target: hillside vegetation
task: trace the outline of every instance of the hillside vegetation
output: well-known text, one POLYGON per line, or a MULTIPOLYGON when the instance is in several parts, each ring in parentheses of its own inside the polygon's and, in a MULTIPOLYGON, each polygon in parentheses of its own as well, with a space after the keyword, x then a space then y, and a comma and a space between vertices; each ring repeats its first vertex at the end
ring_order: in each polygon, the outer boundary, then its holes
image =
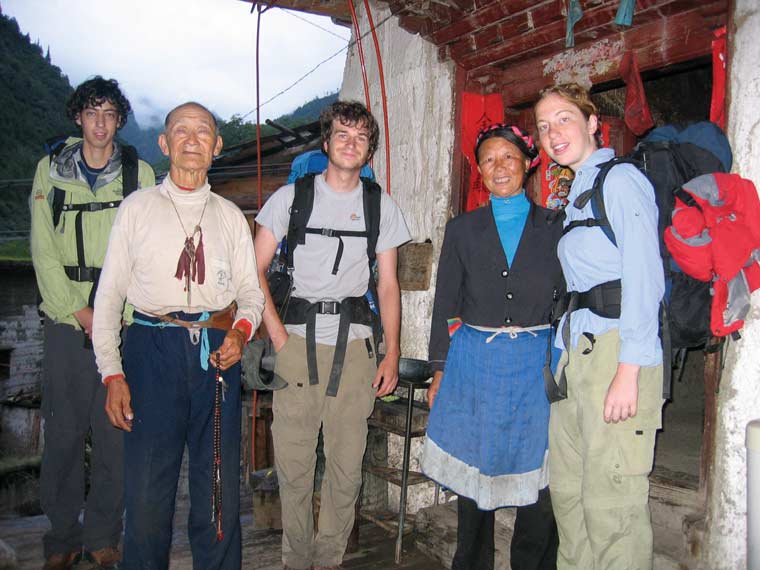
MULTIPOLYGON (((66 75, 51 62, 51 54, 22 32, 16 20, 0 13, 0 91, 0 258, 24 256, 28 245, 25 238, 17 244, 3 244, 11 238, 27 232, 30 226, 28 198, 37 162, 44 154, 45 142, 52 137, 78 134, 78 128, 65 117, 65 105, 73 89, 66 75)), ((118 134, 119 139, 135 146, 142 158, 153 165, 157 173, 166 172, 168 165, 158 146, 157 139, 164 125, 142 128, 131 114, 126 125, 118 134)), ((291 113, 277 118, 274 122, 291 127, 316 120, 323 107, 337 99, 337 92, 307 102, 291 113)), ((226 147, 254 140, 256 136, 255 124, 244 120, 239 114, 227 121, 217 118, 226 147)), ((276 132, 272 127, 262 124, 262 137, 276 132)))
POLYGON ((22 35, 16 20, 0 15, 0 71, 0 179, 29 178, 33 174, 36 163, 42 154, 43 145, 48 138, 61 134, 73 134, 75 130, 71 122, 66 119, 64 109, 65 103, 72 91, 68 79, 59 68, 51 64, 49 53, 45 55, 38 44, 32 43, 28 35, 22 35))

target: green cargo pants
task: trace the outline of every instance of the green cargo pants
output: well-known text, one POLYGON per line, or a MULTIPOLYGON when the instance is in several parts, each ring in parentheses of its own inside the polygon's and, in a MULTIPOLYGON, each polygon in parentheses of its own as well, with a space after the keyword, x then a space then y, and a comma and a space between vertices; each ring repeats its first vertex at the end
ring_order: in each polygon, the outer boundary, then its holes
MULTIPOLYGON (((551 495, 560 538, 557 569, 562 570, 652 570, 652 529, 648 504, 649 492, 648 476, 652 468, 656 429, 661 428, 662 389, 662 366, 642 367, 639 374, 638 410, 636 416, 620 423, 605 423, 603 416, 604 401, 608 387, 616 371, 620 344, 618 331, 614 330, 596 337, 594 344, 582 336, 576 348, 570 352, 567 368, 568 399, 552 404, 549 431, 549 458, 551 495)), ((569 355, 564 352, 560 367, 569 355)))
POLYGON ((310 386, 307 367, 305 339, 292 334, 277 356, 275 372, 288 382, 288 387, 274 392, 272 431, 281 502, 283 531, 282 548, 283 564, 295 569, 308 569, 311 565, 334 566, 341 564, 355 516, 354 507, 362 484, 362 462, 368 434, 367 419, 374 408, 375 390, 372 385, 376 371, 375 356, 370 357, 364 340, 355 340, 348 343, 337 397, 326 397, 327 382, 333 359, 334 346, 317 344, 318 384, 310 386), (325 460, 325 471, 321 489, 318 531, 314 536, 312 501, 317 443, 321 425, 323 433, 325 460))

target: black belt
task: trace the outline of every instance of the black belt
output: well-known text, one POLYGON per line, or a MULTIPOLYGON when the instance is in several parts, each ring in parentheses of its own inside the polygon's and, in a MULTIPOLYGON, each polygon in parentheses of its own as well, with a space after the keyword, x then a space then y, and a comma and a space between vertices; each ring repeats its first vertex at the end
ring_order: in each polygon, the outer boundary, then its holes
POLYGON ((329 396, 336 397, 344 363, 350 323, 374 326, 377 317, 371 310, 366 297, 350 297, 340 301, 320 301, 311 303, 301 298, 291 297, 287 311, 283 319, 283 324, 306 324, 307 361, 310 385, 319 384, 316 351, 315 331, 317 314, 331 314, 340 316, 338 331, 332 367, 326 393, 329 396))
MULTIPOLYGON (((94 308, 95 297, 99 282, 100 277, 102 272, 102 268, 81 266, 64 266, 64 272, 70 280, 77 282, 91 282, 92 285, 88 299, 88 305, 90 308, 94 308)), ((89 339, 86 339, 86 346, 89 341, 89 339)))
MULTIPOLYGON (((620 318, 622 282, 618 279, 600 284, 584 292, 572 291, 568 293, 568 302, 564 321, 561 332, 564 346, 568 354, 568 362, 571 348, 570 321, 573 312, 579 309, 588 309, 597 315, 606 318, 620 318)), ((555 402, 567 398, 566 362, 559 375, 559 381, 555 382, 553 375, 544 372, 545 388, 550 402, 555 402)))
POLYGON ((64 266, 64 272, 69 279, 76 282, 95 282, 99 280, 102 268, 94 267, 72 266, 64 266))

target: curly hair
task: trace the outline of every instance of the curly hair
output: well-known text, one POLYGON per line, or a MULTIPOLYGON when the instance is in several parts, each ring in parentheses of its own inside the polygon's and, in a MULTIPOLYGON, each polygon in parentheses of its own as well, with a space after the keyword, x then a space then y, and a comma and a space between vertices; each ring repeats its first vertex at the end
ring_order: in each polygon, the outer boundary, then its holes
POLYGON ((73 122, 85 108, 98 106, 108 101, 116 108, 119 118, 118 130, 127 123, 128 116, 131 111, 131 105, 119 87, 118 82, 114 79, 105 79, 100 76, 94 76, 78 86, 66 103, 66 115, 73 122))
POLYGON ((368 131, 369 139, 368 160, 372 158, 378 146, 379 138, 379 129, 377 121, 362 103, 355 101, 336 101, 321 112, 320 116, 321 136, 323 145, 328 144, 333 131, 333 120, 336 119, 343 125, 355 127, 365 127, 368 131))
POLYGON ((587 121, 592 114, 596 116, 599 125, 594 135, 598 148, 603 146, 601 130, 601 122, 596 104, 591 100, 589 91, 585 88, 577 83, 565 83, 550 86, 545 88, 540 91, 538 99, 534 105, 534 111, 539 102, 550 95, 556 95, 564 99, 578 108, 584 116, 587 121))

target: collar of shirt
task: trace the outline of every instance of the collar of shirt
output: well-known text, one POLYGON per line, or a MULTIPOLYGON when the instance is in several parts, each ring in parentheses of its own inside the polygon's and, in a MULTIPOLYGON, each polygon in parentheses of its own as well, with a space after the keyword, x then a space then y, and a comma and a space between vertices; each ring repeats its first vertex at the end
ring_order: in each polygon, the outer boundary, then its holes
POLYGON ((164 194, 171 195, 171 198, 178 204, 195 204, 204 202, 209 197, 210 191, 210 185, 207 180, 202 186, 191 191, 184 190, 180 188, 171 180, 171 176, 167 174, 160 187, 160 192, 164 194))
POLYGON ((580 193, 592 187, 590 181, 594 179, 598 171, 598 165, 611 160, 615 155, 614 150, 609 148, 601 148, 592 153, 580 167, 575 175, 568 198, 570 205, 580 193))

